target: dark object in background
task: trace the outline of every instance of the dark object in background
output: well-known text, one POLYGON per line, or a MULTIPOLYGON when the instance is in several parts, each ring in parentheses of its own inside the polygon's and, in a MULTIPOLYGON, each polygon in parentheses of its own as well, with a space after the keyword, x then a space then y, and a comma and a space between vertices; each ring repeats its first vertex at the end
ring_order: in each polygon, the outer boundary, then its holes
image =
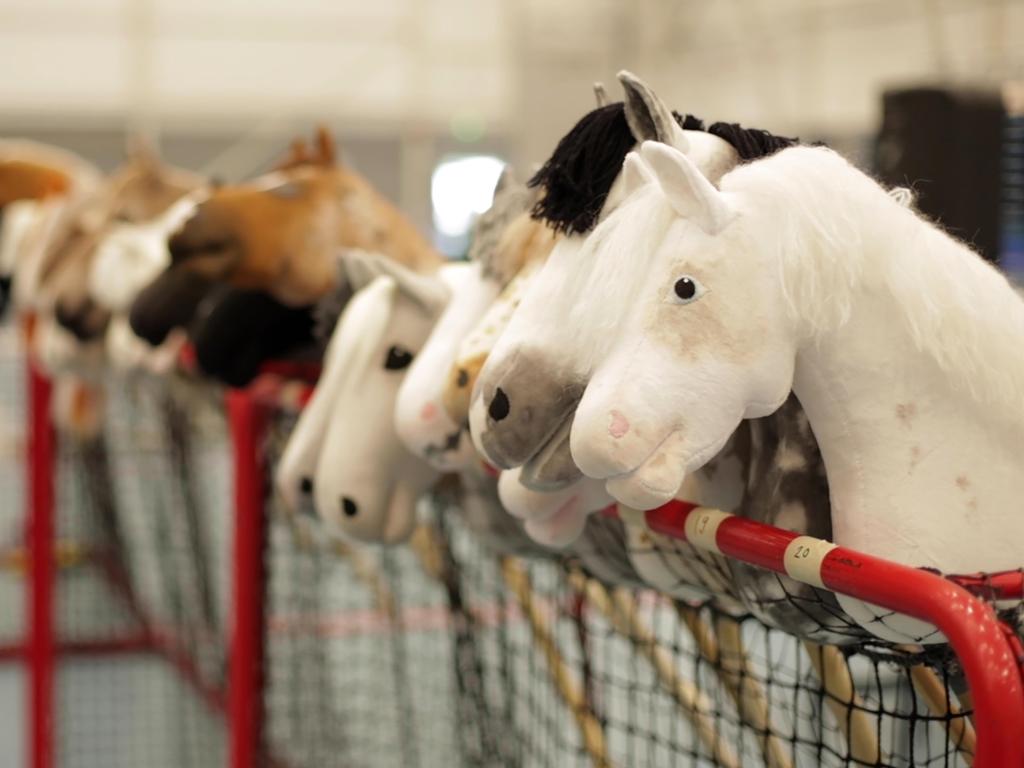
POLYGON ((145 288, 137 294, 129 311, 129 324, 135 334, 153 346, 158 346, 163 343, 174 328, 188 328, 199 304, 214 289, 214 283, 189 270, 176 268, 172 265, 145 288))
POLYGON ((993 90, 923 87, 888 91, 883 94, 883 121, 876 145, 875 172, 888 185, 913 187, 917 208, 953 235, 969 243, 988 261, 998 262, 1000 249, 1000 174, 1005 111, 999 91, 993 90))
POLYGON ((0 276, 0 320, 4 317, 8 306, 10 302, 12 283, 12 278, 8 276, 0 276))
POLYGON ((310 359, 319 359, 321 350, 315 348, 313 331, 314 323, 312 307, 293 308, 281 304, 262 291, 245 290, 223 287, 217 289, 199 305, 189 331, 199 366, 203 372, 232 387, 243 387, 254 379, 264 362, 289 357, 301 352, 309 352, 310 359))
POLYGON ((1019 85, 1007 99, 1008 113, 1004 135, 1002 165, 1003 181, 1001 214, 1002 218, 1002 266, 1012 278, 1024 285, 1024 85, 1019 85))

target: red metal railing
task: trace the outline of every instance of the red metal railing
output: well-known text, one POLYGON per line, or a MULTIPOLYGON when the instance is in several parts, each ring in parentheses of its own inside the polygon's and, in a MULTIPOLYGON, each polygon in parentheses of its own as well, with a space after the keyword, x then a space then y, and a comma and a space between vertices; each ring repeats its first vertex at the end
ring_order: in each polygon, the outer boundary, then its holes
POLYGON ((264 558, 265 533, 264 496, 267 480, 261 450, 268 414, 266 407, 247 391, 231 390, 226 398, 234 455, 234 479, 235 511, 232 562, 232 624, 230 638, 230 661, 228 687, 229 763, 230 768, 250 768, 258 763, 263 717, 263 700, 262 691, 265 581, 264 558))
MULTIPOLYGON (((935 624, 946 635, 961 661, 972 694, 978 743, 974 767, 1024 766, 1024 651, 1017 636, 998 621, 990 606, 953 581, 930 572, 906 567, 756 522, 680 502, 642 513, 611 506, 607 511, 662 534, 771 570, 935 624), (813 568, 793 571, 793 544, 811 544, 813 568)), ((226 402, 234 454, 235 511, 233 540, 230 663, 227 694, 207 688, 199 691, 211 706, 227 713, 230 767, 249 768, 259 761, 263 723, 264 551, 266 536, 264 508, 267 480, 262 448, 269 415, 284 399, 290 407, 301 407, 311 394, 308 383, 292 389, 279 375, 270 374, 259 379, 247 390, 229 392, 226 402)), ((31 768, 50 768, 53 764, 53 671, 56 651, 96 651, 56 647, 53 628, 55 438, 49 417, 50 383, 30 364, 29 369, 29 605, 29 751, 31 768)), ((967 587, 1008 598, 1022 593, 1020 573, 959 577, 967 587)), ((197 678, 179 647, 164 651, 185 676, 197 678)), ((152 636, 135 638, 139 647, 151 644, 152 636)))
POLYGON ((233 445, 235 509, 233 524, 232 593, 229 679, 226 692, 208 683, 198 671, 194 657, 172 633, 151 629, 142 615, 137 616, 144 630, 125 637, 57 642, 54 627, 56 437, 50 418, 51 382, 30 362, 28 366, 27 516, 28 562, 26 588, 28 627, 26 649, 16 645, 3 649, 7 658, 25 657, 28 665, 27 748, 30 768, 52 768, 55 762, 54 672, 58 654, 81 655, 151 652, 167 660, 213 711, 228 717, 230 766, 248 768, 258 763, 262 718, 262 688, 264 497, 265 477, 260 448, 266 421, 266 406, 246 391, 229 391, 227 405, 233 445))
POLYGON ((929 622, 942 630, 961 662, 972 695, 978 744, 973 768, 1001 768, 1024 765, 1024 654, 1018 636, 999 622, 992 608, 952 581, 929 571, 908 567, 757 522, 676 500, 658 508, 642 513, 611 507, 604 511, 635 523, 639 517, 650 530, 812 584, 929 622), (810 568, 793 569, 793 542, 804 543, 812 559, 810 568))

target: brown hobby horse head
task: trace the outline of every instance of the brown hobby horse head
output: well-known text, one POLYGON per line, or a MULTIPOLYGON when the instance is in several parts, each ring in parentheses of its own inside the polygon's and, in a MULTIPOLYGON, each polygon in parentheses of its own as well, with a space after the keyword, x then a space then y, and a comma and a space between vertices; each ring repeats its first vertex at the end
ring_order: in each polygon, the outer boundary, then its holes
POLYGON ((131 149, 125 162, 108 177, 95 194, 82 201, 52 242, 41 275, 41 288, 53 310, 58 323, 82 341, 94 340, 106 330, 110 312, 97 304, 88 293, 89 275, 97 246, 116 223, 144 223, 156 217, 185 195, 202 186, 205 182, 200 176, 184 170, 164 165, 149 147, 138 144, 131 149))
POLYGON ((172 327, 186 327, 198 304, 217 282, 239 289, 263 291, 282 304, 293 307, 309 306, 343 288, 337 253, 346 247, 381 253, 418 272, 434 271, 443 259, 407 219, 362 176, 337 159, 333 139, 321 128, 310 151, 302 140, 294 142, 290 155, 272 172, 243 184, 218 186, 170 240, 171 266, 138 296, 130 314, 133 330, 151 343, 159 344, 172 327))

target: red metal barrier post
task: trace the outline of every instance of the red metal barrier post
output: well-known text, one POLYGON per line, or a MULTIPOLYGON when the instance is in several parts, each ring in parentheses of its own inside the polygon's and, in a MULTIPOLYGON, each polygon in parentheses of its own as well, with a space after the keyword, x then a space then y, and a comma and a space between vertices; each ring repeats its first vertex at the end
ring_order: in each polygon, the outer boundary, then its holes
POLYGON ((258 764, 263 714, 262 690, 264 622, 264 548, 266 537, 264 499, 266 476, 261 447, 267 421, 267 410, 246 390, 231 390, 226 398, 233 449, 235 507, 233 524, 232 623, 230 641, 228 692, 229 764, 233 768, 251 768, 258 764))
POLYGON ((52 768, 54 735, 53 698, 55 657, 54 626, 54 546, 55 528, 54 511, 55 493, 54 488, 56 439, 50 416, 51 382, 30 361, 27 366, 28 376, 28 425, 26 466, 28 493, 27 499, 28 577, 27 581, 28 657, 28 753, 30 768, 52 768))

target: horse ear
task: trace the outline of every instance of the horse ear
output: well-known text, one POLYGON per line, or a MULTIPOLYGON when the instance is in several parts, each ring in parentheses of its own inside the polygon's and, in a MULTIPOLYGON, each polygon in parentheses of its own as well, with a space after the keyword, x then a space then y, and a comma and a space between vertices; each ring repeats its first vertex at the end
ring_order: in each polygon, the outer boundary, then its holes
POLYGON ((379 266, 383 273, 394 279, 400 294, 410 299, 429 315, 435 317, 441 314, 450 299, 451 291, 447 284, 436 275, 425 275, 413 271, 393 260, 388 258, 380 257, 379 266))
POLYGON ((617 76, 625 92, 625 116, 630 129, 637 142, 657 141, 674 146, 685 152, 688 148, 688 142, 671 111, 646 83, 628 71, 622 69, 617 76))
POLYGON ((341 267, 344 275, 353 292, 361 290, 383 273, 380 263, 384 257, 357 249, 346 249, 341 256, 341 267))
POLYGON ((389 276, 394 280, 400 293, 410 298, 431 315, 439 315, 447 303, 449 296, 449 289, 439 278, 416 273, 385 256, 351 248, 342 255, 342 265, 347 280, 353 291, 358 291, 380 276, 389 276))
POLYGON ((709 234, 715 234, 725 227, 734 215, 724 197, 684 154, 676 149, 661 143, 648 141, 642 144, 641 153, 674 210, 682 217, 693 221, 709 234))
POLYGON ((304 164, 310 161, 305 140, 301 137, 293 139, 290 144, 287 154, 273 166, 275 171, 284 171, 304 164))
POLYGON ((140 133, 136 133, 128 135, 125 142, 125 153, 129 161, 146 170, 158 168, 160 164, 159 153, 150 138, 140 133))
POLYGON ((622 171, 622 181, 623 197, 628 196, 638 189, 656 180, 654 174, 635 151, 626 155, 622 171))
POLYGON ((309 162, 309 155, 305 139, 301 137, 297 137, 291 142, 290 149, 290 157, 285 161, 284 165, 290 166, 297 165, 309 162))
POLYGON ((599 108, 606 106, 609 102, 609 96, 603 82, 598 81, 593 84, 593 89, 597 106, 599 108))
POLYGON ((316 145, 319 163, 326 166, 332 166, 336 165, 336 147, 334 138, 326 126, 321 124, 317 127, 316 138, 316 145))
POLYGON ((519 186, 519 182, 516 176, 515 170, 511 164, 506 164, 503 169, 497 181, 494 191, 494 196, 496 197, 503 192, 515 186, 519 186))

